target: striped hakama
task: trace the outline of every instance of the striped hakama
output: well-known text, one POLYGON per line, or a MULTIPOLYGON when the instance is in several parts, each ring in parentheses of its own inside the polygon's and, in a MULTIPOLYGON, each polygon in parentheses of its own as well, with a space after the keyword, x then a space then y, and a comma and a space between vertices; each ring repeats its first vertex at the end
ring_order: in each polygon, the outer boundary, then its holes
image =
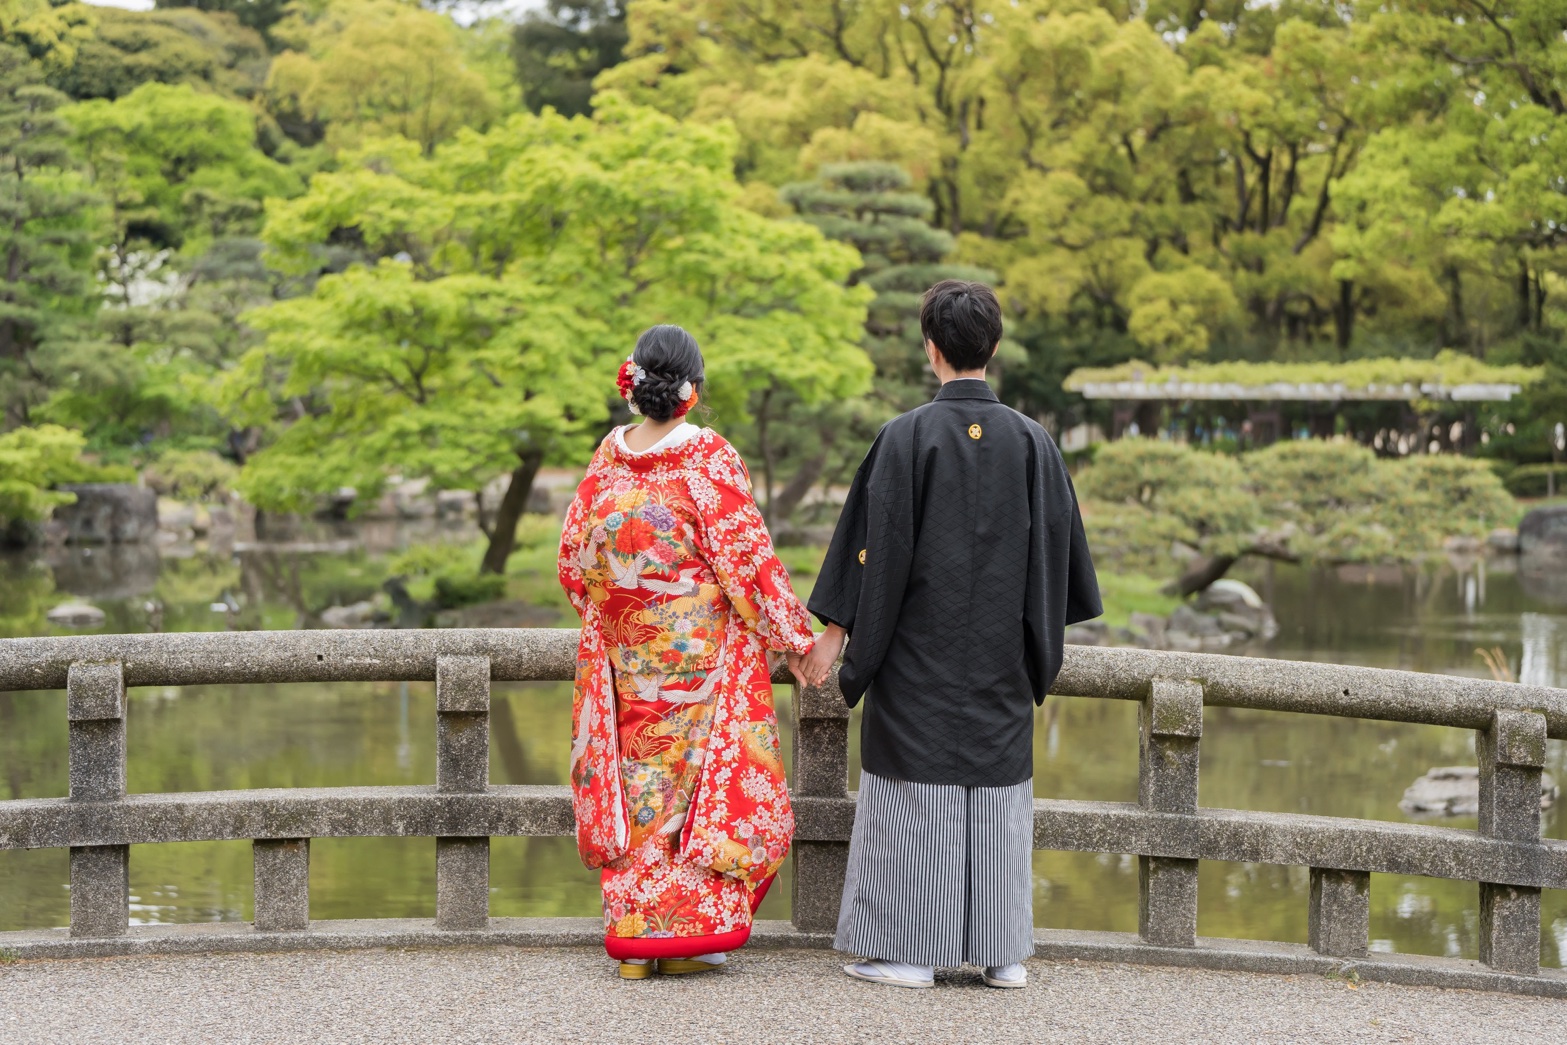
POLYGON ((1032 879, 1033 793, 1031 780, 1004 787, 970 787, 897 781, 862 772, 844 892, 834 947, 861 957, 925 966, 956 967, 965 964, 998 968, 1033 955, 1032 879))

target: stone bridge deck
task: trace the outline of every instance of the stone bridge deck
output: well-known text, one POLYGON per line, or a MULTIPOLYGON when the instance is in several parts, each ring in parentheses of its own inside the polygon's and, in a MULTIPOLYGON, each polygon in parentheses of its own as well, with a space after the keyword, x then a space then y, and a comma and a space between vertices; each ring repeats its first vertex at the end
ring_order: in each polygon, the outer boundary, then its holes
POLYGON ((973 970, 944 974, 930 991, 899 990, 850 981, 838 971, 837 956, 818 950, 747 950, 719 974, 622 982, 599 948, 483 948, 153 956, 0 963, 0 1040, 13 1045, 44 1043, 411 1043, 773 1043, 1114 1043, 1372 1043, 1395 1042, 1547 1045, 1567 1041, 1567 1001, 1458 990, 1347 982, 1318 975, 1274 975, 1072 961, 1033 960, 1028 990, 988 990, 973 970))

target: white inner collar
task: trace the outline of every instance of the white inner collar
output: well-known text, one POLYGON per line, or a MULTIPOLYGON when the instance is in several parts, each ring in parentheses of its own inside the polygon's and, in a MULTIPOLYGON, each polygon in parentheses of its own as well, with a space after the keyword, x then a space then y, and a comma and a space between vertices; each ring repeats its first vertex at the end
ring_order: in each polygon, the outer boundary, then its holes
POLYGON ((649 448, 640 451, 631 449, 625 441, 625 433, 636 426, 630 425, 623 426, 615 429, 615 437, 618 447, 622 452, 634 456, 667 450, 683 443, 701 432, 701 428, 688 422, 682 422, 649 448))

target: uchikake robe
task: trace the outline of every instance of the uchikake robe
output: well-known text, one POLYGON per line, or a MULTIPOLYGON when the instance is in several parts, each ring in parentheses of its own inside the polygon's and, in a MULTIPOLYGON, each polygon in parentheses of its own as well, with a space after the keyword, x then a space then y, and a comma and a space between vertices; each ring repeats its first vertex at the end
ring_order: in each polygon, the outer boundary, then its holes
POLYGON ((1064 628, 1102 613, 1097 582, 1071 480, 1054 442, 1038 423, 1003 405, 982 379, 947 382, 933 401, 885 424, 856 475, 809 604, 817 618, 843 627, 850 636, 840 674, 841 688, 851 707, 866 695, 861 751, 864 770, 892 781, 1004 788, 1032 777, 1033 709, 1042 702, 1062 665, 1064 628))
POLYGON ((780 754, 768 652, 808 652, 813 642, 808 614, 794 594, 752 498, 746 468, 731 444, 706 429, 672 447, 634 454, 612 433, 598 449, 565 520, 559 558, 560 580, 582 620, 574 698, 571 779, 579 852, 587 867, 601 869, 607 949, 614 958, 686 957, 738 947, 748 938, 754 908, 789 850, 794 821, 780 754))

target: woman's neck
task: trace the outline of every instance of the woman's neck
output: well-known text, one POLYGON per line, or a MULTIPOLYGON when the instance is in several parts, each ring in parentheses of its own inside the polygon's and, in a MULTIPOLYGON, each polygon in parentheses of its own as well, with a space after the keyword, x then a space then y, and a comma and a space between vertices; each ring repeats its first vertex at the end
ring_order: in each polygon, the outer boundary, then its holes
POLYGON ((673 417, 665 421, 656 421, 646 418, 624 434, 625 443, 631 450, 639 452, 644 451, 652 447, 683 423, 683 417, 673 417))

